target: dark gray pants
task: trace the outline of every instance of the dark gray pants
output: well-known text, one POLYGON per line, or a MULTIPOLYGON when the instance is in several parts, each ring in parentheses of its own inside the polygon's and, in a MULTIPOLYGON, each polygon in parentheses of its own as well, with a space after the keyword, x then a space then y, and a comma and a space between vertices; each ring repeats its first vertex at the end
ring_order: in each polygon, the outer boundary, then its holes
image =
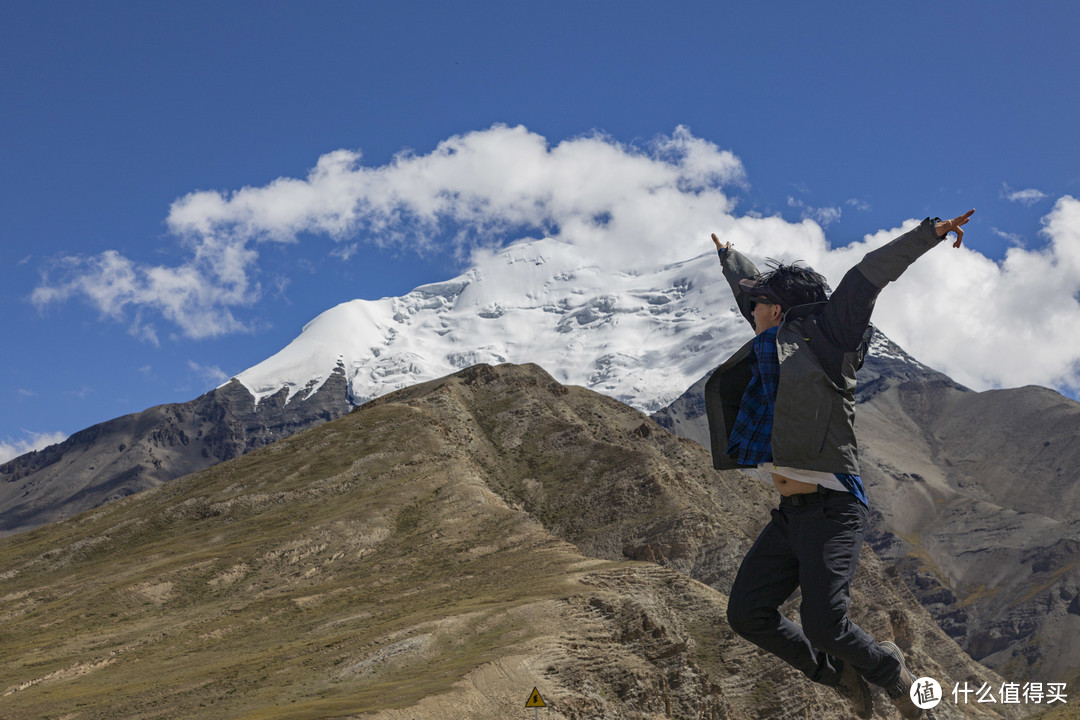
POLYGON ((846 616, 850 604, 849 585, 854 575, 868 519, 868 509, 849 493, 825 490, 809 499, 813 501, 797 506, 788 498, 784 498, 744 559, 731 590, 727 615, 732 628, 740 635, 792 665, 814 681, 827 685, 837 685, 844 663, 850 663, 869 682, 883 686, 897 680, 900 664, 846 616), (797 586, 802 588, 801 627, 780 614, 777 608, 792 595, 797 586))

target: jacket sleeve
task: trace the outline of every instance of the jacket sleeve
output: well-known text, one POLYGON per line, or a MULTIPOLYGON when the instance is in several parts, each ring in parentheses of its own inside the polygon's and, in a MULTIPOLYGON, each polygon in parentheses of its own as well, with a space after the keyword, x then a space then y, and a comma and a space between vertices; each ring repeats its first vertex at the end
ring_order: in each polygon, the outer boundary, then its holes
POLYGON ((724 275, 731 289, 740 312, 753 327, 753 316, 750 310, 748 298, 739 286, 739 281, 743 279, 755 278, 759 274, 755 265, 747 258, 733 249, 729 248, 719 252, 721 262, 724 275))
POLYGON ((916 260, 944 239, 936 235, 933 222, 928 217, 920 225, 883 246, 866 254, 858 264, 847 272, 828 301, 819 321, 820 328, 830 342, 846 351, 852 352, 858 349, 869 323, 878 293, 889 283, 897 279, 916 260))

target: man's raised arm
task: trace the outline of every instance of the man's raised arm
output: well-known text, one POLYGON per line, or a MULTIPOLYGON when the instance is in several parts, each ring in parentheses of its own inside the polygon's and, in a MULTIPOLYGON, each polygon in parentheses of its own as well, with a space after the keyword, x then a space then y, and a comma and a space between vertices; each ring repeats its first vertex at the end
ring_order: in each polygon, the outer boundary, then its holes
POLYGON ((975 210, 971 210, 962 215, 947 221, 926 218, 920 225, 881 247, 867 253, 860 262, 846 274, 830 298, 821 318, 821 325, 826 336, 836 345, 847 350, 855 350, 862 340, 878 294, 886 285, 895 280, 917 259, 941 242, 950 231, 958 236, 952 247, 960 248, 964 233, 963 228, 975 210))
POLYGON ((739 288, 739 281, 743 279, 755 278, 759 274, 755 265, 746 257, 734 250, 731 242, 721 243, 715 233, 711 237, 717 249, 722 265, 724 275, 731 289, 739 310, 744 317, 753 327, 754 323, 753 315, 750 309, 748 296, 739 288))

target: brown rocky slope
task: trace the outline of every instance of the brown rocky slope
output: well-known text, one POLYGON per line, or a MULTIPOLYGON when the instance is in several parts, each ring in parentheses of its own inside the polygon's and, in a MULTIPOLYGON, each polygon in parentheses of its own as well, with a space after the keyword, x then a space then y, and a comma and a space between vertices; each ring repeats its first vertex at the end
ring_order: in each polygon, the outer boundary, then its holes
MULTIPOLYGON (((716 474, 701 446, 669 434, 637 411, 589 391, 559 385, 536 366, 478 366, 449 377, 392 394, 341 418, 196 474, 59 523, 0 540, 0 701, 6 718, 151 718, 518 717, 533 686, 544 696, 547 718, 849 718, 844 702, 733 636, 724 619, 725 598, 736 564, 776 500, 768 489, 737 474, 716 474)), ((965 655, 868 549, 853 587, 855 619, 878 637, 896 639, 917 670, 943 682, 1001 682, 965 655)), ((929 717, 1020 716, 1016 707, 945 704, 929 717)), ((879 693, 880 718, 899 717, 879 693)))

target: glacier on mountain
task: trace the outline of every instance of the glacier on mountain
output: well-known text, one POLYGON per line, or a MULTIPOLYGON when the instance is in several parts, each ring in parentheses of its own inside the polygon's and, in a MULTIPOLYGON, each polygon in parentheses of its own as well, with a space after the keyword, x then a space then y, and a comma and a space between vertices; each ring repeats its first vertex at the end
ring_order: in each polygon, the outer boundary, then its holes
POLYGON ((477 363, 537 363, 561 383, 585 386, 650 413, 667 405, 748 338, 752 329, 737 313, 715 253, 710 251, 649 271, 627 266, 602 267, 595 259, 587 259, 571 244, 555 238, 519 242, 501 249, 476 251, 472 268, 452 280, 421 286, 400 297, 345 302, 317 316, 286 348, 236 377, 259 401, 287 387, 290 399, 302 391, 314 392, 340 366, 346 374, 351 402, 360 404, 400 388, 442 376, 477 363))

